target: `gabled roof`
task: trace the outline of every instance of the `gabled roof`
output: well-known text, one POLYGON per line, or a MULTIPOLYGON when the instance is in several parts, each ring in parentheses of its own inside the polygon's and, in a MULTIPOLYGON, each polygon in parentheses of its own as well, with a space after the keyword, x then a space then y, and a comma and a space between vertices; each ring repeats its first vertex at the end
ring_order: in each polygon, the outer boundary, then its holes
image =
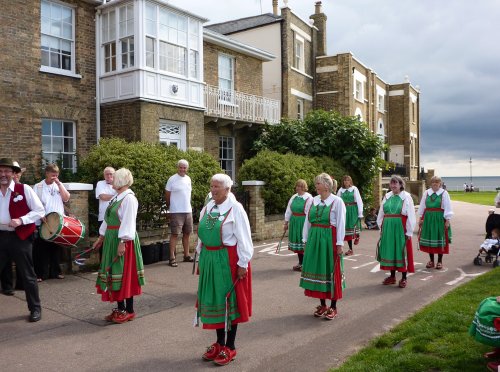
POLYGON ((258 15, 229 21, 205 26, 204 27, 221 34, 228 35, 234 33, 267 25, 279 22, 283 19, 281 16, 275 15, 272 13, 268 13, 266 14, 258 15))

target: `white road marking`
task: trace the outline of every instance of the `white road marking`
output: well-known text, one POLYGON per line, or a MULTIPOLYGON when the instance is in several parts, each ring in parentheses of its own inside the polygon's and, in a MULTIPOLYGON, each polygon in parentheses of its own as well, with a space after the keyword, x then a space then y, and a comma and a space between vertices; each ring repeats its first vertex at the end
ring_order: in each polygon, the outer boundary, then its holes
POLYGON ((370 272, 372 273, 379 272, 380 270, 380 263, 377 263, 375 267, 372 268, 370 272))
POLYGON ((457 268, 458 271, 459 269, 460 274, 461 275, 457 278, 451 281, 446 283, 448 285, 454 285, 467 277, 475 277, 480 275, 484 273, 482 273, 466 274, 461 268, 457 268))
POLYGON ((352 269, 358 269, 363 267, 368 266, 372 264, 377 263, 377 261, 371 261, 373 262, 369 262, 358 266, 352 267, 352 269))

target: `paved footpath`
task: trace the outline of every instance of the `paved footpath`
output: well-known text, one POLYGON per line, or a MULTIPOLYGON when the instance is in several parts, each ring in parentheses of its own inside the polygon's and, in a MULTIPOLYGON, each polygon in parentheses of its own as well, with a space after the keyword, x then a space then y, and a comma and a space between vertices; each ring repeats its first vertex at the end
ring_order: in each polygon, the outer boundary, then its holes
MULTIPOLYGON (((254 314, 250 322, 239 326, 237 341, 238 358, 230 365, 222 368, 227 371, 325 371, 340 364, 374 337, 383 333, 421 308, 461 284, 491 269, 491 265, 474 266, 472 262, 484 237, 484 225, 489 207, 453 201, 454 212, 452 253, 444 258, 444 270, 425 269, 428 255, 415 250, 416 273, 409 277, 407 289, 380 285, 387 273, 381 271, 374 257, 379 231, 363 231, 360 244, 355 247, 355 256, 346 258, 345 267, 347 286, 343 299, 338 303, 339 317, 332 321, 314 318, 312 314, 317 302, 304 296, 298 285, 300 274, 291 270, 297 258, 283 247, 279 254, 274 254, 275 242, 256 242, 253 263, 254 314)), ((206 347, 215 341, 215 332, 192 327, 198 277, 191 275, 192 264, 180 263, 178 268, 170 268, 164 262, 146 266, 146 284, 143 295, 136 298, 136 309, 138 316, 134 321, 121 325, 107 324, 101 318, 109 312, 110 306, 101 302, 95 292, 95 274, 89 273, 68 276, 63 280, 51 280, 41 283, 40 290, 43 309, 43 320, 33 324, 27 322, 27 310, 23 291, 12 297, 0 296, 0 370, 5 371, 209 371, 217 368, 212 363, 203 361, 200 357, 206 347)))

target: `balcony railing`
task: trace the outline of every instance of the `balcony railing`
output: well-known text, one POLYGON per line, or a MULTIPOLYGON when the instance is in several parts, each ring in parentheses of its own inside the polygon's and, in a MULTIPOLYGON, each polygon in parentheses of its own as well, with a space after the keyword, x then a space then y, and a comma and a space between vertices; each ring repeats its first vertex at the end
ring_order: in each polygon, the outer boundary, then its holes
POLYGON ((205 104, 206 108, 205 113, 208 116, 217 117, 255 123, 262 123, 266 122, 273 124, 280 122, 280 101, 259 96, 244 93, 236 91, 231 91, 220 89, 218 87, 207 85, 205 88, 205 104))
POLYGON ((405 177, 409 176, 406 166, 403 164, 395 163, 393 168, 387 169, 382 170, 382 176, 384 177, 388 177, 394 174, 401 175, 399 176, 405 177))

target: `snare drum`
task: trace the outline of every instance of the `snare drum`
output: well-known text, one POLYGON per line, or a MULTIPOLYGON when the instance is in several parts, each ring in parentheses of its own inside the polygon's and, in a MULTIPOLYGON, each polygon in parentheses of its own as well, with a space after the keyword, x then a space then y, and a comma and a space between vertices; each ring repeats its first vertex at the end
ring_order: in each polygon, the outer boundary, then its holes
POLYGON ((41 225, 40 232, 40 237, 48 241, 67 247, 75 246, 84 238, 85 232, 85 226, 80 220, 67 216, 63 216, 56 212, 51 212, 45 216, 46 221, 41 225))

